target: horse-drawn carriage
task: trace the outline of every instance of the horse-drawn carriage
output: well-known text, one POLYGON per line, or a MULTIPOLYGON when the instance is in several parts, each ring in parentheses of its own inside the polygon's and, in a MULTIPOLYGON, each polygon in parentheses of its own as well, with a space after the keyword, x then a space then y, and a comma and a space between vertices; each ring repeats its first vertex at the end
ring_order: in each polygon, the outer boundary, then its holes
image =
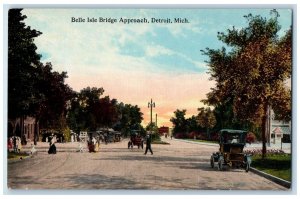
POLYGON ((130 135, 130 139, 128 143, 128 149, 131 148, 133 148, 133 146, 139 146, 137 147, 143 149, 143 140, 142 136, 141 136, 139 131, 136 130, 132 130, 130 135))
POLYGON ((218 152, 212 154, 210 159, 211 167, 214 168, 214 163, 218 161, 218 168, 219 170, 223 170, 224 166, 226 165, 230 167, 240 168, 240 167, 244 168, 246 172, 248 172, 250 168, 251 160, 251 156, 248 154, 243 153, 243 149, 246 143, 246 137, 247 133, 246 131, 229 129, 222 129, 219 134, 220 138, 220 147, 218 152))

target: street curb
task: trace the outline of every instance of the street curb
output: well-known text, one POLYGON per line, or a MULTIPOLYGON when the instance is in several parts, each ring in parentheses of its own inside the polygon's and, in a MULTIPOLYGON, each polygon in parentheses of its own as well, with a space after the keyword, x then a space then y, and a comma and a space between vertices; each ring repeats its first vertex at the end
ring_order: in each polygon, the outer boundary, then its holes
POLYGON ((198 144, 212 146, 217 146, 220 144, 215 143, 211 143, 199 142, 191 141, 187 140, 175 139, 173 140, 180 141, 194 144, 198 144))
POLYGON ((256 174, 266 178, 278 184, 287 188, 291 188, 291 182, 285 180, 272 175, 266 173, 262 171, 256 169, 252 167, 250 167, 250 171, 256 174))

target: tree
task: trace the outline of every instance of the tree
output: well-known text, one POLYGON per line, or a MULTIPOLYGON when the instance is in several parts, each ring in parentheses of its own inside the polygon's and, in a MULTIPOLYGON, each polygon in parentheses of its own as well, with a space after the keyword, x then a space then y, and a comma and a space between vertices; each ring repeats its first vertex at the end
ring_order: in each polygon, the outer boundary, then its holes
POLYGON ((197 121, 199 125, 203 128, 206 128, 208 139, 210 139, 209 129, 213 128, 216 124, 216 119, 214 113, 209 107, 205 108, 204 109, 203 107, 198 109, 199 113, 197 117, 197 121))
POLYGON ((141 130, 141 134, 145 134, 144 130, 141 124, 143 118, 142 116, 143 114, 140 109, 137 105, 133 106, 134 105, 121 103, 117 105, 118 112, 119 114, 119 118, 115 126, 117 128, 115 129, 123 132, 124 136, 127 136, 130 132, 132 130, 141 130))
POLYGON ((186 120, 187 128, 187 132, 190 132, 199 130, 199 126, 197 121, 197 117, 194 115, 192 116, 186 120))
POLYGON ((8 13, 8 117, 12 119, 25 116, 31 116, 35 114, 35 110, 31 108, 34 104, 34 107, 38 102, 37 98, 39 93, 35 86, 35 81, 36 83, 38 77, 36 72, 36 68, 40 63, 40 59, 41 55, 37 54, 36 51, 37 48, 33 41, 37 37, 42 33, 33 29, 32 29, 23 22, 27 17, 21 14, 22 9, 10 9, 8 13))
POLYGON ((39 64, 36 70, 38 75, 38 81, 35 82, 35 87, 39 91, 37 101, 35 108, 35 115, 36 119, 39 123, 41 128, 46 128, 57 129, 62 130, 66 128, 66 120, 67 106, 67 102, 70 101, 73 95, 73 90, 64 82, 67 77, 67 73, 65 72, 59 73, 52 70, 52 63, 46 63, 45 65, 39 64))
POLYGON ((262 130, 262 141, 263 157, 265 156, 266 150, 266 130, 267 112, 269 106, 275 107, 280 105, 280 112, 285 114, 286 119, 290 117, 290 93, 284 85, 284 81, 291 77, 291 30, 287 31, 284 37, 278 39, 278 32, 280 28, 278 21, 279 14, 274 9, 271 12, 272 17, 268 20, 260 16, 254 16, 250 14, 245 17, 248 22, 248 27, 239 30, 234 27, 232 29, 228 29, 226 33, 218 33, 218 39, 225 43, 231 48, 231 52, 227 52, 225 47, 219 50, 207 49, 201 52, 210 57, 209 66, 209 71, 211 78, 217 82, 216 87, 207 96, 214 99, 209 102, 219 103, 223 104, 229 101, 232 101, 234 116, 242 121, 249 122, 260 125, 262 130))
POLYGON ((80 92, 73 96, 73 98, 71 101, 71 106, 68 112, 68 114, 67 118, 68 124, 72 130, 78 133, 82 130, 95 130, 100 127, 102 125, 101 121, 103 121, 100 98, 104 91, 105 90, 103 88, 89 87, 83 89, 80 92))
POLYGON ((180 133, 186 134, 187 132, 187 122, 185 118, 186 111, 185 109, 181 110, 178 109, 174 112, 175 116, 176 117, 172 117, 170 120, 173 124, 174 128, 173 131, 175 134, 180 133))

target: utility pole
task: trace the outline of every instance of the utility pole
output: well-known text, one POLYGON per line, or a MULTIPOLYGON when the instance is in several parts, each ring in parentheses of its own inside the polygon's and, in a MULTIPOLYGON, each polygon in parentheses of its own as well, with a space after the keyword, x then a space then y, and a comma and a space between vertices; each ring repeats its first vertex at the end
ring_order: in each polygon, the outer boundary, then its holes
POLYGON ((150 119, 151 131, 152 133, 152 108, 155 108, 155 102, 152 101, 152 99, 151 97, 151 102, 148 102, 148 108, 150 108, 150 119))
POLYGON ((157 113, 156 115, 156 124, 155 122, 157 128, 157 113))

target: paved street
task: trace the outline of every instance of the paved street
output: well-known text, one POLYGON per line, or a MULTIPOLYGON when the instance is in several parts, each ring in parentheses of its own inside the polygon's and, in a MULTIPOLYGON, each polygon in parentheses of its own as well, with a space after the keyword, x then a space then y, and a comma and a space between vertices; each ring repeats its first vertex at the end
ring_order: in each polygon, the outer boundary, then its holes
POLYGON ((211 153, 218 150, 218 146, 203 145, 184 142, 176 140, 166 139, 171 145, 152 145, 154 155, 149 154, 143 156, 143 151, 135 146, 134 149, 127 149, 127 140, 117 143, 112 143, 107 145, 101 144, 101 150, 97 153, 90 153, 86 151, 82 153, 76 151, 79 143, 56 144, 58 151, 56 155, 47 155, 48 143, 38 143, 38 149, 39 151, 37 155, 31 158, 17 161, 10 161, 7 168, 8 176, 8 187, 12 189, 122 189, 180 190, 285 190, 287 189, 251 172, 247 173, 243 170, 235 170, 219 171, 215 166, 214 170, 210 167, 209 160, 211 153))

